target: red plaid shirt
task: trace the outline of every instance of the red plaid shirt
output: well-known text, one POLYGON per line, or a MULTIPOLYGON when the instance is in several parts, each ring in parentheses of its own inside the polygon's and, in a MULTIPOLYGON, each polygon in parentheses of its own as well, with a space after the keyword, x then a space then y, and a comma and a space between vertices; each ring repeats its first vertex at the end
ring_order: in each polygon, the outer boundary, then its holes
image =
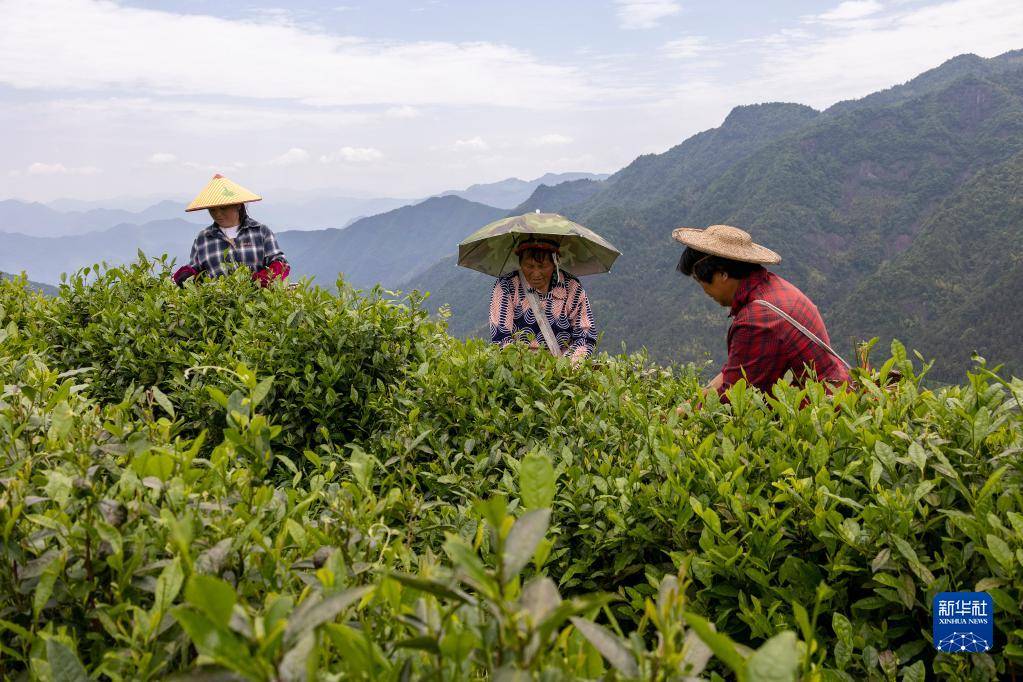
POLYGON ((760 270, 741 281, 733 301, 730 314, 734 319, 727 334, 728 358, 722 369, 722 392, 743 377, 751 385, 766 391, 790 369, 797 383, 805 379, 809 368, 815 371, 818 378, 837 383, 849 381, 848 371, 836 358, 813 342, 786 320, 766 306, 751 303, 758 299, 768 301, 784 311, 830 346, 830 341, 821 315, 811 300, 796 287, 784 279, 766 270, 760 270))

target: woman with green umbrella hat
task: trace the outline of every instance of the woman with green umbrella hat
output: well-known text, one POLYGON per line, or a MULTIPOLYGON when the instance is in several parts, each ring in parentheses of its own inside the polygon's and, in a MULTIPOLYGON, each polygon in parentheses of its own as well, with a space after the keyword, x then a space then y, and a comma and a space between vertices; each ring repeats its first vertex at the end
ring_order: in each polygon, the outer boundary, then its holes
POLYGON ((528 341, 533 349, 544 348, 557 357, 567 356, 576 362, 592 353, 597 342, 596 329, 588 298, 576 275, 607 272, 619 254, 618 250, 594 232, 557 214, 546 214, 538 212, 503 219, 487 225, 459 244, 459 264, 497 277, 492 293, 490 312, 491 341, 503 347, 517 341, 528 341))

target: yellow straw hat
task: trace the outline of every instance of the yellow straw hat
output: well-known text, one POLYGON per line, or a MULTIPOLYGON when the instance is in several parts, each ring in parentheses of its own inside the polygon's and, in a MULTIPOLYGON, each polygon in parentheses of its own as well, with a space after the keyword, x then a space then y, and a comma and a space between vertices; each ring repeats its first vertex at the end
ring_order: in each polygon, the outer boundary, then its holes
POLYGON ((188 212, 222 206, 231 205, 262 200, 260 196, 217 173, 185 210, 188 212))
POLYGON ((781 262, 781 256, 772 250, 753 242, 749 233, 738 228, 726 225, 713 225, 705 229, 680 227, 673 231, 672 236, 676 241, 702 252, 738 261, 760 264, 776 264, 781 262))

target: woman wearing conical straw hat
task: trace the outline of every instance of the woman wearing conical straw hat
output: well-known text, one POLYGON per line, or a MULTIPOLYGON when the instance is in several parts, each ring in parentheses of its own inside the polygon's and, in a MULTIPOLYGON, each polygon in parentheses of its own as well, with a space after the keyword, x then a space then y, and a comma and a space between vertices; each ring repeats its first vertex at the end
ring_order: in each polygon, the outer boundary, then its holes
POLYGON ((241 265, 252 271, 252 279, 264 287, 276 280, 283 280, 290 273, 290 267, 271 229, 248 216, 245 203, 262 200, 259 196, 217 173, 187 208, 186 212, 207 209, 214 222, 199 233, 192 246, 189 263, 177 269, 173 274, 173 280, 181 287, 187 279, 197 276, 219 277, 229 273, 241 265))
POLYGON ((767 391, 790 370, 799 384, 811 377, 837 384, 850 381, 849 365, 832 349, 822 317, 813 302, 795 286, 762 266, 781 262, 781 257, 773 251, 754 242, 746 231, 727 225, 714 225, 705 229, 681 228, 674 230, 672 237, 686 246, 677 267, 678 271, 696 281, 708 296, 729 310, 733 320, 727 335, 728 357, 721 371, 707 387, 721 394, 743 377, 749 385, 767 391))

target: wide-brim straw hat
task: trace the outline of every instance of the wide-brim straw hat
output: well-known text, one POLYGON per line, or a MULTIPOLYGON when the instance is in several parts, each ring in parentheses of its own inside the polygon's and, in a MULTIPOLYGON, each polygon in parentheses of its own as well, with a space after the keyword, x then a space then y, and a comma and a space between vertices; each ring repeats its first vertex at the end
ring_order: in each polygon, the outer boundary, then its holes
POLYGON ((239 185, 220 174, 216 174, 199 194, 184 211, 189 212, 221 206, 232 205, 256 201, 260 201, 262 197, 239 185))
POLYGON ((705 229, 681 227, 674 230, 671 235, 676 241, 704 253, 744 262, 759 264, 776 264, 782 261, 781 256, 773 250, 755 243, 747 231, 728 225, 713 225, 705 229))

